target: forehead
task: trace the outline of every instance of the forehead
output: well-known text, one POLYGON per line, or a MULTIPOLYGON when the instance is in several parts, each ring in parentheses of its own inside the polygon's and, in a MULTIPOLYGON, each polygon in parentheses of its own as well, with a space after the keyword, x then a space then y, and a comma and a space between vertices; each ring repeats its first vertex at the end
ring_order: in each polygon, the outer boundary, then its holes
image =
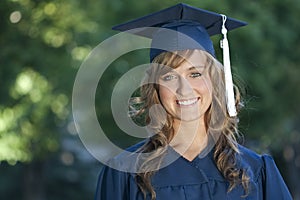
POLYGON ((207 56, 202 52, 204 51, 198 50, 194 50, 190 53, 192 54, 184 55, 180 55, 180 53, 178 54, 184 58, 184 62, 180 63, 180 65, 176 66, 174 70, 177 71, 187 70, 198 69, 202 69, 206 66, 207 60, 207 56))
POLYGON ((193 50, 191 54, 187 56, 184 56, 184 57, 186 61, 181 64, 184 65, 197 67, 200 66, 204 67, 207 61, 207 57, 206 56, 203 52, 204 51, 198 50, 193 50))
POLYGON ((172 54, 168 54, 168 53, 163 57, 160 58, 163 59, 157 62, 160 63, 158 74, 162 75, 171 71, 176 71, 178 72, 183 70, 187 70, 203 68, 207 65, 208 60, 206 53, 200 50, 190 50, 186 51, 181 51, 173 52, 172 54))

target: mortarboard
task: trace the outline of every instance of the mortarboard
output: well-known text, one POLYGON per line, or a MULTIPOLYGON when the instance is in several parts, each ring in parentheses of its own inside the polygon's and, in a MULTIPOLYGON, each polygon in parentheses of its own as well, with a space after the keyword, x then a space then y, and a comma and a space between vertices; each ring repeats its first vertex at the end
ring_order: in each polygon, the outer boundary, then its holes
POLYGON ((145 16, 117 25, 112 28, 114 30, 125 31, 134 34, 152 39, 150 54, 150 61, 152 61, 156 56, 165 51, 171 51, 193 49, 200 49, 209 53, 215 57, 215 53, 212 41, 209 37, 218 34, 222 34, 223 38, 221 41, 221 48, 223 48, 223 60, 225 75, 226 91, 226 95, 228 112, 230 116, 236 116, 236 112, 230 63, 229 46, 227 38, 227 31, 246 25, 247 23, 231 18, 228 18, 224 15, 209 11, 187 5, 188 4, 179 3, 179 4, 145 16))

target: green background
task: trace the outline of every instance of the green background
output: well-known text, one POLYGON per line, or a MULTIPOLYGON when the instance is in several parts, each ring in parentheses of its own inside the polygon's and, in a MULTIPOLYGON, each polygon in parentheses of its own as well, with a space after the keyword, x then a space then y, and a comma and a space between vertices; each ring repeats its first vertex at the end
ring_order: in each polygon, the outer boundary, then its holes
MULTIPOLYGON (((82 144, 76 131, 72 117, 72 89, 76 74, 81 64, 91 50, 104 40, 117 33, 111 30, 112 26, 137 17, 180 3, 174 0, 56 0, 52 1, 32 0, 1 0, 0 5, 0 171, 0 199, 16 199, 33 200, 56 199, 93 199, 98 174, 102 164, 92 157, 82 144)), ((244 145, 253 149, 260 153, 268 153, 273 156, 287 184, 295 199, 300 199, 300 88, 300 22, 300 0, 225 0, 221 1, 211 0, 187 0, 182 2, 237 18, 249 22, 248 26, 229 33, 231 52, 231 60, 235 79, 237 83, 244 86, 243 90, 245 105, 240 117, 241 122, 239 128, 245 139, 244 145)), ((147 61, 147 52, 141 51, 137 56, 127 55, 112 64, 101 79, 97 89, 96 106, 98 117, 110 139, 120 146, 124 147, 136 141, 120 131, 112 119, 110 108, 111 90, 116 82, 131 66, 147 61)), ((219 36, 213 37, 218 56, 221 59, 218 43, 219 36)))

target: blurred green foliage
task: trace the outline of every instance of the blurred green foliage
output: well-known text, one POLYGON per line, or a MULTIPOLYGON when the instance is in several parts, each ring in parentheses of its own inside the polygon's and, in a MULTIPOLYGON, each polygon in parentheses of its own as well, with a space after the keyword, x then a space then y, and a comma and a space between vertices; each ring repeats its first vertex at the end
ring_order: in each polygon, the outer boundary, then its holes
MULTIPOLYGON (((92 199, 100 164, 87 153, 76 134, 71 112, 72 88, 78 68, 87 55, 97 44, 116 33, 110 29, 114 25, 178 3, 178 0, 155 0, 145 1, 123 0, 71 0, 2 0, 0 4, 1 19, 0 24, 0 171, 0 198, 23 199, 92 199)), ((239 1, 229 0, 223 1, 205 0, 201 1, 185 0, 184 3, 225 14, 249 22, 248 26, 230 33, 231 56, 236 80, 241 85, 245 85, 244 99, 246 107, 241 114, 240 129, 246 139, 246 145, 260 152, 269 151, 274 157, 296 200, 300 198, 299 190, 300 168, 300 105, 300 78, 300 25, 297 21, 300 17, 300 0, 269 0, 263 1, 251 0, 239 1)), ((122 57, 112 64, 100 81, 97 92, 96 107, 99 118, 110 138, 122 147, 135 140, 121 132, 114 123, 109 109, 111 90, 116 82, 130 67, 147 62, 147 51, 122 57)), ((221 57, 217 41, 221 38, 217 36, 213 38, 219 59, 221 57)))

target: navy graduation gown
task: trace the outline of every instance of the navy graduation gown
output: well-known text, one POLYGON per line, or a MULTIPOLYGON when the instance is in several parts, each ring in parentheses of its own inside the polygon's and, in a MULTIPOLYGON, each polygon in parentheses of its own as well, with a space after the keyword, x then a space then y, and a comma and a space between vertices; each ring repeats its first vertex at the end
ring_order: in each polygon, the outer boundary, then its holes
MULTIPOLYGON (((189 161, 181 156, 174 162, 166 167, 161 169, 154 174, 151 181, 157 196, 156 200, 196 200, 203 199, 207 200, 214 199, 234 199, 257 200, 290 200, 292 198, 273 160, 270 156, 266 155, 261 156, 244 147, 240 146, 241 155, 238 160, 238 165, 248 170, 250 178, 250 188, 249 195, 243 198, 244 192, 242 185, 236 186, 231 192, 227 192, 229 184, 224 178, 217 168, 214 161, 212 151, 204 158, 196 157, 193 161, 189 161)), ((119 171, 105 166, 100 173, 96 191, 95 200, 144 200, 143 193, 139 190, 134 178, 134 174, 119 171)), ((151 199, 149 194, 146 199, 151 199)))

